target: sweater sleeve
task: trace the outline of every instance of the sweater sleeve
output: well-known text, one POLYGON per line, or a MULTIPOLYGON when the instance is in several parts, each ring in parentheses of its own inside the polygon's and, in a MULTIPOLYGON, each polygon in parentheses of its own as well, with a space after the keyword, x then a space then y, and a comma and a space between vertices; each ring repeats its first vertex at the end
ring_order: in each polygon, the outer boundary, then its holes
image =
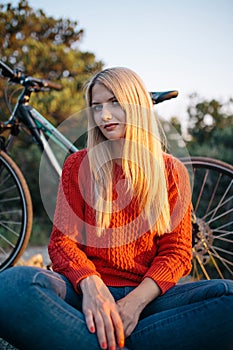
POLYGON ((171 158, 167 165, 166 163, 168 178, 168 195, 170 207, 171 219, 171 230, 158 238, 158 250, 156 256, 153 261, 144 278, 149 277, 153 279, 161 289, 162 294, 176 284, 181 277, 186 275, 190 272, 192 255, 192 235, 191 212, 192 208, 191 203, 191 192, 188 172, 183 164, 178 160, 174 158, 171 158))
MULTIPOLYGON (((53 270, 67 277, 73 285, 76 291, 79 292, 78 283, 84 278, 94 274, 99 275, 94 265, 87 257, 85 253, 85 247, 84 243, 85 237, 85 219, 84 215, 86 202, 83 197, 83 193, 80 188, 80 177, 85 177, 85 171, 80 171, 80 166, 85 156, 86 152, 80 151, 73 155, 69 156, 64 165, 59 186, 53 227, 48 248, 49 253, 52 263, 53 270)), ((86 167, 83 165, 82 170, 86 167)))

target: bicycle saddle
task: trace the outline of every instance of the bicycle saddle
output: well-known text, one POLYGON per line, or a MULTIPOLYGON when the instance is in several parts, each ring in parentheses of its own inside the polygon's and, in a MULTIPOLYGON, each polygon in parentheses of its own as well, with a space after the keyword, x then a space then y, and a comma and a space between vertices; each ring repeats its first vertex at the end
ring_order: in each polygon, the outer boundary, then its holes
POLYGON ((172 90, 170 91, 154 92, 150 92, 150 93, 152 100, 153 104, 157 104, 166 100, 168 100, 172 98, 176 98, 178 95, 178 91, 176 90, 172 90))

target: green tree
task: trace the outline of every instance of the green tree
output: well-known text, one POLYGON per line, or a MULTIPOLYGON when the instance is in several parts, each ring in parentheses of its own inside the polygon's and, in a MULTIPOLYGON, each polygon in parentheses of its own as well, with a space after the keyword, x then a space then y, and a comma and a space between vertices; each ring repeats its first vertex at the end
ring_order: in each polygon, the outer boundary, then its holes
POLYGON ((81 52, 79 49, 79 42, 83 35, 83 30, 78 27, 78 23, 69 19, 48 17, 41 9, 35 10, 30 7, 27 0, 20 0, 15 8, 10 2, 4 6, 0 1, 0 29, 1 33, 0 42, 0 54, 1 60, 13 66, 21 69, 25 74, 58 81, 63 85, 63 91, 59 92, 45 93, 32 97, 34 106, 40 110, 42 114, 49 116, 54 123, 59 122, 68 116, 76 112, 84 107, 83 90, 83 84, 93 73, 102 68, 103 64, 101 61, 97 61, 94 54, 89 52, 81 52))
POLYGON ((191 139, 187 144, 189 150, 192 155, 196 155, 207 156, 221 159, 232 164, 233 160, 232 158, 233 144, 233 116, 232 112, 233 108, 233 99, 229 99, 226 103, 221 103, 214 99, 210 100, 202 99, 196 94, 190 95, 190 103, 187 110, 189 118, 188 123, 188 132, 191 139))

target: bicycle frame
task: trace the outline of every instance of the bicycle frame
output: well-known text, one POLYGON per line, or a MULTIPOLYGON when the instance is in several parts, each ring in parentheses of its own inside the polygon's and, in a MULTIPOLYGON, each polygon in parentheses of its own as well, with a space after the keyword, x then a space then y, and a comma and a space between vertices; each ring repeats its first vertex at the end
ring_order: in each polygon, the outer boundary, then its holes
POLYGON ((30 116, 31 120, 35 122, 36 129, 31 129, 31 132, 35 139, 39 147, 44 153, 49 161, 51 165, 60 177, 62 170, 52 149, 49 143, 44 135, 45 134, 51 139, 62 149, 70 153, 75 153, 79 149, 76 147, 62 134, 45 118, 35 109, 30 106, 24 106, 28 109, 28 113, 30 116))
MULTIPOLYGON (((62 169, 48 141, 45 136, 51 139, 62 149, 70 153, 78 152, 78 149, 44 117, 35 109, 32 106, 25 102, 25 96, 27 96, 27 89, 25 88, 18 100, 15 108, 10 118, 5 126, 12 127, 18 124, 18 122, 22 122, 30 132, 33 137, 39 148, 45 155, 56 174, 60 177, 62 169)), ((10 146, 13 142, 14 137, 15 137, 13 132, 13 139, 8 141, 6 148, 7 152, 10 148, 10 146)))

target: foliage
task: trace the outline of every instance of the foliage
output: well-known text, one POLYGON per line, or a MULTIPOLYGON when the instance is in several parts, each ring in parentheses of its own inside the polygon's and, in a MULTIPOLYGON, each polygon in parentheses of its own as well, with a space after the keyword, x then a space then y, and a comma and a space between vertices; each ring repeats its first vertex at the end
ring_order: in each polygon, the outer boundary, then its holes
POLYGON ((188 123, 188 128, 189 136, 191 136, 191 140, 187 144, 191 155, 197 155, 211 157, 223 160, 229 163, 233 163, 232 155, 233 147, 233 116, 232 112, 233 108, 233 99, 229 99, 226 103, 221 103, 213 99, 211 100, 202 99, 196 94, 190 95, 190 103, 187 110, 189 118, 188 123))
MULTIPOLYGON (((84 107, 83 90, 83 83, 96 71, 102 69, 103 63, 95 60, 95 54, 88 52, 80 52, 78 45, 83 35, 83 30, 79 28, 77 22, 62 18, 58 19, 46 16, 42 9, 35 10, 30 7, 27 0, 20 0, 16 8, 10 3, 4 5, 0 3, 0 29, 1 33, 0 42, 0 59, 15 68, 19 68, 26 74, 61 82, 63 86, 63 92, 41 93, 37 96, 33 96, 32 100, 35 107, 39 109, 42 114, 49 116, 53 122, 58 123, 66 117, 76 112, 84 107)), ((2 92, 3 81, 1 80, 0 92, 2 92)))
MULTIPOLYGON (((63 87, 62 91, 40 92, 31 96, 30 102, 41 114, 45 116, 56 126, 68 117, 80 111, 85 107, 83 85, 95 72, 101 70, 104 62, 97 61, 94 54, 90 52, 83 52, 79 50, 79 44, 84 32, 75 21, 63 18, 57 19, 47 15, 40 9, 32 9, 27 0, 20 0, 15 7, 10 3, 2 4, 0 0, 0 59, 13 68, 21 69, 24 74, 54 81, 60 83, 63 87)), ((50 233, 51 223, 46 214, 41 201, 39 189, 39 168, 41 155, 30 136, 21 131, 14 146, 11 154, 24 174, 29 186, 33 201, 34 217, 32 241, 34 235, 38 241, 42 229, 45 235, 50 233)), ((0 120, 6 120, 10 116, 3 100, 3 93, 7 80, 0 78, 0 120)), ((18 87, 13 84, 8 91, 13 106, 18 94, 18 87)), ((81 120, 79 127, 83 134, 86 129, 85 121, 81 120)), ((80 148, 84 146, 85 138, 82 138, 80 148)))

